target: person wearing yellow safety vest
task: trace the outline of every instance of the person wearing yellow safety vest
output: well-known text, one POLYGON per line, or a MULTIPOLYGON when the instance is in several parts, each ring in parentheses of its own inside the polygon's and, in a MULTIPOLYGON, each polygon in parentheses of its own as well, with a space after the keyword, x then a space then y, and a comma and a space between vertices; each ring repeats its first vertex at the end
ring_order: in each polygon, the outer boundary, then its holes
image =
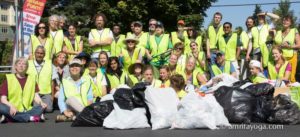
POLYGON ((150 84, 150 86, 157 88, 158 88, 160 87, 162 83, 161 81, 154 78, 154 70, 152 66, 151 65, 147 65, 144 67, 143 74, 143 82, 146 82, 150 84))
POLYGON ((93 51, 93 54, 90 56, 93 58, 98 59, 100 51, 104 51, 108 53, 109 57, 110 55, 111 49, 111 45, 113 41, 113 35, 112 31, 108 28, 105 28, 105 24, 107 21, 107 20, 106 16, 102 13, 99 13, 94 16, 94 21, 96 28, 97 29, 91 29, 91 30, 88 37, 89 44, 93 51))
POLYGON ((107 94, 107 88, 106 90, 107 82, 105 76, 102 74, 98 68, 98 62, 95 60, 93 60, 88 64, 89 74, 86 76, 89 77, 92 82, 91 82, 93 93, 94 101, 96 102, 100 101, 100 98, 105 95, 107 94))
POLYGON ((59 93, 58 102, 59 109, 60 111, 63 115, 59 115, 57 116, 57 120, 61 120, 62 118, 60 117, 64 117, 64 119, 70 118, 74 120, 75 118, 74 116, 81 112, 84 108, 85 107, 89 105, 93 102, 93 94, 92 90, 91 81, 90 79, 86 77, 82 77, 80 73, 82 68, 81 60, 77 59, 73 59, 69 64, 70 68, 70 77, 63 79, 59 93))
POLYGON ((178 59, 179 57, 173 53, 170 55, 168 66, 170 70, 170 74, 172 75, 180 72, 183 71, 185 66, 181 64, 176 63, 178 62, 178 59))
POLYGON ((82 75, 86 75, 89 74, 89 70, 88 67, 89 63, 91 60, 90 55, 84 52, 79 53, 76 57, 75 55, 75 58, 80 60, 82 64, 83 69, 82 67, 82 72, 80 72, 84 74, 82 75))
POLYGON ((165 53, 170 51, 168 50, 173 48, 173 46, 169 38, 169 34, 164 34, 164 27, 162 23, 163 22, 158 21, 156 27, 156 31, 154 36, 150 36, 150 38, 146 48, 146 54, 149 61, 150 59, 150 64, 158 68, 163 65, 167 64, 168 58, 166 54, 165 53))
POLYGON ((108 80, 109 86, 108 90, 109 92, 113 89, 117 88, 119 85, 124 84, 125 84, 125 78, 127 74, 125 73, 127 72, 122 71, 119 61, 118 57, 109 57, 108 62, 106 73, 108 80))
MULTIPOLYGON (((174 54, 178 57, 177 64, 180 64, 180 66, 183 67, 178 69, 183 70, 184 70, 184 68, 186 64, 187 57, 188 55, 183 53, 185 53, 185 48, 183 43, 181 42, 179 42, 175 44, 173 49, 174 49, 172 52, 172 54, 174 54)), ((179 65, 177 66, 179 67, 179 65)))
POLYGON ((139 40, 139 45, 138 43, 137 47, 141 47, 145 48, 148 42, 148 34, 147 32, 143 32, 143 26, 142 22, 138 21, 136 21, 132 24, 134 25, 134 29, 132 34, 131 35, 127 35, 127 37, 132 36, 139 40))
POLYGON ((32 75, 25 75, 28 67, 28 63, 27 58, 21 57, 16 60, 14 65, 15 73, 13 74, 6 74, 6 78, 3 82, 1 86, 0 94, 1 98, 0 105, 0 123, 7 121, 16 122, 38 122, 44 120, 42 115, 43 111, 47 106, 41 99, 38 94, 39 89, 36 83, 35 79, 36 77, 32 75))
POLYGON ((212 24, 208 26, 207 33, 208 36, 206 42, 206 49, 207 59, 209 59, 212 65, 213 64, 215 63, 217 48, 216 44, 219 38, 220 37, 224 34, 223 30, 223 26, 221 25, 222 15, 220 12, 215 12, 213 18, 213 22, 212 24))
POLYGON ((184 42, 186 38, 187 36, 188 38, 187 30, 186 32, 187 28, 183 26, 185 26, 185 24, 184 20, 178 20, 177 25, 177 31, 171 32, 171 40, 173 45, 174 45, 179 42, 184 42))
POLYGON ((240 51, 240 46, 242 46, 242 43, 241 43, 239 38, 237 34, 232 32, 232 25, 230 22, 226 22, 223 24, 223 28, 224 34, 220 37, 219 38, 217 42, 217 46, 219 51, 223 52, 225 55, 225 60, 230 62, 234 67, 235 70, 237 74, 238 77, 239 75, 239 68, 237 60, 238 57, 239 59, 240 51))
POLYGON ((79 54, 83 51, 83 41, 82 36, 77 35, 76 32, 77 28, 76 25, 72 24, 70 26, 69 24, 68 31, 68 37, 67 35, 64 39, 64 42, 63 51, 68 54, 68 57, 69 61, 73 60, 74 57, 79 54))
POLYGON ((184 39, 185 49, 185 54, 188 54, 192 52, 191 47, 190 49, 190 45, 192 41, 197 43, 198 48, 197 46, 197 48, 198 50, 203 52, 202 43, 202 36, 198 34, 198 33, 195 29, 194 27, 190 27, 187 31, 188 36, 184 39))
POLYGON ((251 82, 255 84, 260 83, 268 82, 268 79, 263 75, 262 71, 262 67, 260 62, 256 60, 251 60, 249 64, 250 73, 251 73, 250 77, 248 78, 252 81, 251 82))
POLYGON ((243 31, 240 30, 239 33, 240 31, 239 37, 242 44, 241 48, 240 46, 241 51, 240 56, 240 63, 239 61, 240 69, 240 80, 243 80, 249 77, 250 73, 249 72, 249 68, 248 63, 250 60, 250 50, 249 50, 248 49, 250 44, 252 44, 252 37, 251 30, 253 26, 254 28, 255 22, 255 21, 253 17, 251 16, 247 18, 245 24, 247 28, 247 30, 243 31), (249 52, 248 54, 248 50, 249 52))
POLYGON ((119 57, 120 54, 123 48, 125 48, 125 44, 123 42, 125 38, 125 35, 124 34, 120 34, 121 32, 121 27, 120 29, 121 25, 119 24, 114 24, 112 28, 113 35, 113 39, 114 38, 112 43, 111 46, 111 56, 114 56, 119 57))
POLYGON ((193 40, 190 44, 191 53, 187 54, 189 56, 193 56, 196 60, 196 67, 195 69, 199 70, 199 72, 203 73, 203 72, 207 71, 206 60, 206 59, 204 51, 197 49, 200 47, 196 44, 198 43, 194 41, 193 40))
POLYGON ((230 75, 236 78, 237 78, 236 71, 234 67, 230 61, 226 61, 225 59, 225 55, 222 51, 218 51, 220 52, 217 52, 216 64, 212 64, 210 68, 211 70, 210 69, 211 74, 211 78, 212 78, 218 75, 225 73, 230 75))
POLYGON ((162 82, 161 86, 159 87, 163 88, 170 87, 170 80, 169 79, 171 75, 170 74, 170 70, 168 66, 166 65, 165 65, 161 67, 159 71, 160 75, 160 79, 162 82))
POLYGON ((157 20, 153 18, 149 20, 148 25, 149 27, 148 38, 148 40, 150 36, 155 34, 155 32, 157 21, 157 20))
MULTIPOLYGON (((257 60, 261 62, 262 62, 262 64, 263 68, 267 67, 269 59, 269 51, 266 43, 268 39, 270 33, 274 33, 273 31, 274 27, 273 23, 269 24, 266 23, 266 19, 265 16, 268 16, 275 20, 279 19, 279 16, 275 14, 264 12, 266 13, 261 13, 257 14, 258 18, 258 25, 254 27, 253 26, 251 30, 252 38, 252 43, 249 47, 247 52, 250 53, 252 53, 252 57, 251 59, 257 60)), ((250 54, 246 55, 249 56, 249 55, 250 54)))
POLYGON ((298 54, 297 56, 297 51, 300 47, 300 37, 299 33, 296 28, 292 28, 290 27, 294 24, 292 16, 286 16, 284 17, 283 18, 283 30, 281 30, 277 31, 275 38, 275 44, 280 46, 281 47, 283 51, 283 55, 287 61, 291 64, 292 68, 290 80, 292 83, 296 81, 295 75, 296 75, 297 62, 298 54))
POLYGON ((196 59, 192 56, 188 56, 186 61, 186 65, 184 71, 178 73, 180 74, 184 77, 186 85, 190 85, 199 86, 205 84, 207 81, 205 74, 202 71, 202 74, 199 70, 195 69, 196 61, 196 59))
POLYGON ((143 77, 143 76, 142 72, 143 74, 144 65, 141 63, 135 63, 131 65, 130 66, 128 70, 129 73, 126 78, 125 83, 127 85, 130 87, 132 87, 136 84, 142 81, 143 77))
POLYGON ((122 51, 120 55, 120 61, 122 62, 123 66, 123 71, 128 72, 128 69, 131 64, 137 63, 141 63, 145 54, 145 48, 143 47, 138 47, 139 40, 137 39, 133 36, 128 36, 123 42, 126 46, 126 47, 122 49, 122 51))
POLYGON ((133 34, 134 30, 134 23, 137 21, 132 21, 130 24, 130 29, 131 31, 126 33, 126 37, 127 37, 133 34))
POLYGON ((172 75, 170 78, 170 87, 172 87, 175 91, 177 95, 178 98, 181 99, 187 95, 187 92, 184 90, 186 82, 185 84, 185 80, 183 76, 179 74, 174 74, 176 75, 172 75))
POLYGON ((49 38, 49 29, 47 25, 45 23, 41 22, 37 24, 35 28, 35 32, 33 36, 32 34, 30 38, 31 44, 31 52, 29 56, 30 59, 35 59, 34 52, 37 47, 41 45, 42 46, 44 46, 46 50, 46 54, 44 58, 46 60, 51 60, 52 58, 53 46, 53 42, 51 38, 50 36, 49 38))
POLYGON ((29 60, 27 74, 32 75, 34 75, 36 78, 36 82, 38 83, 39 89, 39 94, 43 102, 45 102, 47 105, 47 109, 46 107, 45 112, 49 112, 48 113, 53 111, 53 100, 52 93, 53 95, 52 86, 52 80, 54 80, 52 64, 52 61, 50 60, 44 60, 45 52, 45 48, 42 46, 38 46, 35 51, 35 59, 33 60, 29 60))
POLYGON ((290 81, 289 80, 291 73, 292 67, 291 69, 291 64, 287 61, 285 59, 283 55, 283 51, 280 47, 276 46, 275 45, 272 49, 272 57, 270 61, 268 63, 268 69, 269 79, 273 80, 277 80, 277 79, 286 81, 290 81))
POLYGON ((64 34, 62 29, 59 29, 59 16, 55 15, 51 15, 49 18, 48 23, 49 21, 49 37, 52 39, 53 43, 53 53, 55 54, 61 51, 62 51, 64 38, 64 34))

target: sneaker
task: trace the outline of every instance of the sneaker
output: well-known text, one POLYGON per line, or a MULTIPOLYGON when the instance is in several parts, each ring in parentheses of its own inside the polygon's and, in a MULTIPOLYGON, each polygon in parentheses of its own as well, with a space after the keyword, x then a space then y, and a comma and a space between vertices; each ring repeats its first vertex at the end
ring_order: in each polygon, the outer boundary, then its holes
POLYGON ((40 117, 40 122, 45 122, 46 119, 43 113, 40 117))
POLYGON ((34 122, 36 123, 41 121, 41 120, 40 116, 32 116, 32 119, 29 121, 34 122))
POLYGON ((64 115, 57 115, 55 122, 70 122, 74 121, 74 120, 73 116, 72 118, 67 117, 64 115))
POLYGON ((3 123, 5 121, 5 117, 6 116, 2 115, 0 117, 0 123, 3 123))

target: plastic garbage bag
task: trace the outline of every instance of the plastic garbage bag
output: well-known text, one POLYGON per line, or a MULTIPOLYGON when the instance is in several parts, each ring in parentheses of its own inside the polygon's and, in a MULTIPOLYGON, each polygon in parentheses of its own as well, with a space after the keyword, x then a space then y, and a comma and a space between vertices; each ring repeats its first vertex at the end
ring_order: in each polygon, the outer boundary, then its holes
POLYGON ((72 124, 71 126, 73 127, 84 126, 92 127, 93 126, 102 126, 103 122, 103 121, 111 112, 114 109, 112 100, 108 101, 106 101, 94 103, 84 108, 84 110, 77 116, 75 120, 72 124))
POLYGON ((120 108, 117 103, 113 103, 114 108, 115 108, 104 120, 103 125, 105 128, 118 129, 124 129, 141 128, 145 128, 150 127, 150 126, 147 121, 146 114, 145 116, 146 111, 145 108, 136 108, 131 110, 127 110, 121 109, 120 108))
POLYGON ((133 101, 133 94, 131 90, 132 89, 120 88, 118 89, 117 89, 113 95, 114 100, 118 105, 121 109, 131 110, 135 108, 133 101))
POLYGON ((216 99, 218 102, 224 109, 225 114, 229 121, 229 122, 234 123, 250 123, 251 121, 252 116, 253 108, 255 104, 255 100, 254 96, 249 93, 244 91, 244 90, 234 87, 230 87, 222 86, 216 90, 214 94, 216 99))
POLYGON ((218 103, 214 97, 213 95, 207 95, 203 97, 194 92, 190 92, 180 101, 178 113, 176 114, 176 118, 172 124, 172 129, 183 129, 202 128, 217 129, 217 126, 230 126, 229 122, 224 113, 223 109, 218 103))
POLYGON ((246 91, 250 93, 255 96, 268 95, 273 95, 274 91, 274 86, 270 84, 266 83, 257 83, 259 84, 254 84, 249 86, 244 89, 246 91))
POLYGON ((290 97, 282 94, 280 94, 274 98, 273 103, 273 109, 272 114, 268 119, 268 121, 271 123, 284 124, 295 124, 300 123, 300 112, 297 105, 292 101, 290 97))
POLYGON ((177 113, 177 107, 179 103, 179 100, 177 96, 175 91, 171 88, 161 88, 147 87, 146 91, 145 92, 145 96, 146 102, 149 108, 151 116, 152 130, 153 130, 172 127, 171 126, 175 118, 175 114, 177 113))

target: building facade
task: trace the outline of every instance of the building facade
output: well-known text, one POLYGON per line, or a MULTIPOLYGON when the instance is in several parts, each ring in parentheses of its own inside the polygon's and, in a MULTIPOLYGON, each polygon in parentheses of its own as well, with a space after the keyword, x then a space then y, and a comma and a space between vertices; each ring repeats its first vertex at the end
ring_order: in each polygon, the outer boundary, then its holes
POLYGON ((15 35, 15 27, 16 23, 15 16, 16 16, 14 6, 14 0, 1 0, 0 3, 0 41, 13 40, 15 35))

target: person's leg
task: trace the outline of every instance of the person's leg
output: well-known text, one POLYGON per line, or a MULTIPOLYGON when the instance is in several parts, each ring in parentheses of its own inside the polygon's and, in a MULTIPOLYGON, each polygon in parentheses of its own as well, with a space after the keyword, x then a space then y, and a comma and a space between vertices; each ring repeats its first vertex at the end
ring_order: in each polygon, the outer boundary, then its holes
POLYGON ((43 108, 40 106, 34 106, 31 110, 27 112, 30 116, 41 116, 43 112, 43 108))
POLYGON ((294 53, 293 57, 292 58, 288 60, 291 65, 292 69, 290 79, 289 79, 292 83, 296 82, 295 75, 296 75, 297 63, 298 60, 296 59, 298 58, 297 53, 294 53))
POLYGON ((84 105, 74 97, 71 97, 66 100, 66 104, 67 104, 69 108, 77 114, 81 112, 84 108, 84 105))
POLYGON ((46 113, 50 113, 53 112, 53 102, 51 94, 48 94, 44 95, 40 95, 41 98, 43 102, 47 104, 47 108, 44 110, 46 113))
POLYGON ((4 115, 6 118, 11 119, 12 119, 11 115, 10 114, 10 110, 9 106, 6 105, 2 103, 0 103, 0 115, 4 115))

